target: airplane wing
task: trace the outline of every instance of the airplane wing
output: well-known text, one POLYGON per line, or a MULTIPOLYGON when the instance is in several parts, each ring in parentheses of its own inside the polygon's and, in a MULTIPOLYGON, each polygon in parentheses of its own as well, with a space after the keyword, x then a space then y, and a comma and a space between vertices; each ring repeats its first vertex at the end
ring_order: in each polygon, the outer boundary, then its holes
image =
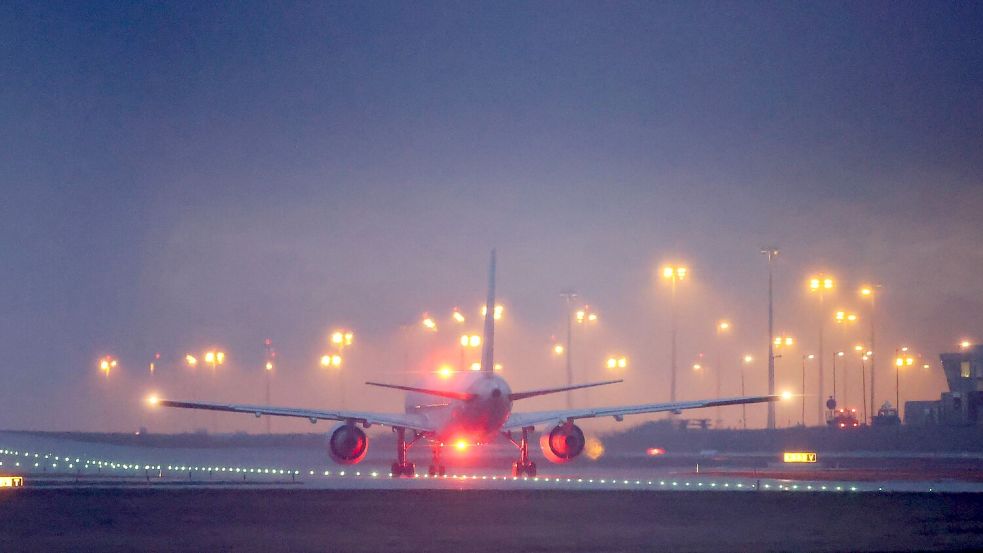
POLYGON ((265 415, 270 416, 281 416, 308 419, 312 424, 320 420, 349 421, 366 425, 378 424, 386 426, 401 427, 422 432, 432 432, 437 429, 422 416, 411 414, 384 413, 338 410, 317 410, 297 408, 252 405, 178 401, 163 399, 151 399, 150 404, 168 407, 221 411, 252 414, 257 417, 265 415))
POLYGON ((503 426, 502 431, 514 430, 546 423, 552 425, 583 418, 591 418, 611 416, 618 420, 627 415, 663 412, 669 412, 708 407, 777 401, 781 399, 777 394, 768 396, 753 396, 664 403, 656 403, 627 406, 602 407, 517 413, 512 413, 503 426))

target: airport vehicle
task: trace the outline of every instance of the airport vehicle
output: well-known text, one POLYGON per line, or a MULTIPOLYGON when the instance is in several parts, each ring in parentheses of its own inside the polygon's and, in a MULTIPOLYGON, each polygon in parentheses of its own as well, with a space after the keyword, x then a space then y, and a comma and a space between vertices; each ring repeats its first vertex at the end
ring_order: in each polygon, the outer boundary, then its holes
POLYGON ((834 411, 831 417, 828 421, 828 425, 834 428, 843 429, 851 429, 859 427, 859 421, 856 413, 856 409, 850 409, 842 408, 834 411))
POLYGON ((533 397, 620 382, 615 380, 517 392, 513 392, 505 380, 494 372, 495 251, 492 251, 484 323, 482 356, 479 370, 466 372, 440 386, 409 386, 372 382, 365 384, 406 391, 405 413, 384 413, 328 409, 320 410, 268 406, 181 401, 151 398, 152 404, 170 407, 249 413, 259 417, 264 415, 306 418, 313 424, 320 420, 332 420, 340 423, 329 432, 327 447, 329 456, 338 464, 354 464, 364 459, 368 448, 368 438, 364 430, 372 425, 384 425, 392 428, 397 436, 396 459, 392 466, 392 476, 415 476, 415 466, 407 458, 407 450, 420 441, 428 442, 432 453, 429 475, 443 475, 446 470, 440 457, 444 444, 483 444, 503 436, 518 448, 518 458, 512 465, 512 476, 536 476, 537 466, 529 457, 529 435, 538 426, 545 428, 540 437, 540 446, 547 459, 555 463, 568 462, 582 453, 585 445, 584 433, 574 422, 580 419, 611 416, 620 422, 627 415, 663 412, 677 413, 686 409, 775 401, 781 396, 758 396, 607 407, 597 407, 512 413, 513 402, 533 397))

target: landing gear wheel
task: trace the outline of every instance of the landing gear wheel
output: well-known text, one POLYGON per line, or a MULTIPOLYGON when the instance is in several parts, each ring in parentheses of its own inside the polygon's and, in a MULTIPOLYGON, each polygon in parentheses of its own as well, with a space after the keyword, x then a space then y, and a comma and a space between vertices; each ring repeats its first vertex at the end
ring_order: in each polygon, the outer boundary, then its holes
POLYGON ((391 465, 391 472, 393 477, 398 477, 402 476, 409 477, 415 477, 415 465, 412 463, 406 462, 408 463, 402 464, 396 462, 391 465))
POLYGON ((518 477, 526 475, 530 477, 535 477, 537 473, 536 464, 529 459, 528 450, 528 432, 533 429, 530 427, 526 427, 522 429, 521 439, 517 443, 512 437, 511 432, 504 434, 510 441, 519 448, 519 459, 512 464, 512 477, 518 477))

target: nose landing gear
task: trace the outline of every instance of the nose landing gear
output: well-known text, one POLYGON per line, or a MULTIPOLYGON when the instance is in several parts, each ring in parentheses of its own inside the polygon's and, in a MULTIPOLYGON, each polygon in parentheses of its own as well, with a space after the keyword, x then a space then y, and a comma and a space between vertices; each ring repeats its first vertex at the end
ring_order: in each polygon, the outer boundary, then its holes
POLYGON ((505 433, 506 438, 519 448, 519 459, 512 464, 512 476, 517 477, 524 476, 535 477, 537 473, 537 469, 536 464, 529 459, 528 452, 528 432, 533 430, 533 427, 524 427, 519 442, 516 442, 513 438, 511 432, 505 433))

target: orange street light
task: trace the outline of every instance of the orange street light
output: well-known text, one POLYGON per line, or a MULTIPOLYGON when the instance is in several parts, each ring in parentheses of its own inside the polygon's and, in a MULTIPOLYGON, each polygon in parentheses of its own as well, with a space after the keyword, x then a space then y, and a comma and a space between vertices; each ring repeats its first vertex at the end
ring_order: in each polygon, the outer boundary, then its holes
POLYGON ((615 355, 607 358, 606 362, 606 366, 608 369, 625 368, 627 367, 627 358, 623 356, 619 356, 615 355))
POLYGON ((688 269, 684 266, 677 266, 669 265, 662 268, 662 274, 663 278, 677 280, 681 280, 685 279, 688 273, 688 269))
POLYGON ((428 314, 424 313, 421 323, 426 330, 433 331, 437 331, 437 325, 435 320, 428 314))
POLYGON ((464 316, 456 306, 452 312, 452 317, 455 322, 459 323, 463 323, 466 321, 464 316))
POLYGON ((328 354, 321 356, 320 361, 321 367, 326 368, 331 368, 329 367, 337 368, 341 366, 342 362, 342 357, 337 354, 328 354))
POLYGON ((962 340, 959 344, 959 346, 961 350, 965 350, 969 349, 972 345, 972 343, 968 340, 962 340))
POLYGON ((118 361, 111 356, 105 356, 99 360, 99 368, 105 375, 108 378, 112 369, 115 369, 118 365, 118 361))
POLYGON ((352 331, 348 330, 336 330, 331 335, 330 342, 339 347, 351 346, 353 343, 353 339, 354 335, 352 331))
MULTIPOLYGON (((496 304, 494 309, 494 313, 493 317, 495 320, 499 320, 502 318, 504 311, 504 307, 500 304, 496 304)), ((487 313, 487 306, 481 306, 481 316, 484 317, 487 313)))
POLYGON ((834 279, 823 275, 810 277, 809 284, 810 291, 815 291, 830 290, 834 288, 834 279))
POLYGON ((794 345, 795 341, 793 337, 785 335, 777 336, 773 339, 773 345, 776 347, 790 347, 794 345))
POLYGON ((190 368, 195 368, 198 363, 198 359, 194 355, 190 354, 186 354, 185 359, 185 364, 190 368))

